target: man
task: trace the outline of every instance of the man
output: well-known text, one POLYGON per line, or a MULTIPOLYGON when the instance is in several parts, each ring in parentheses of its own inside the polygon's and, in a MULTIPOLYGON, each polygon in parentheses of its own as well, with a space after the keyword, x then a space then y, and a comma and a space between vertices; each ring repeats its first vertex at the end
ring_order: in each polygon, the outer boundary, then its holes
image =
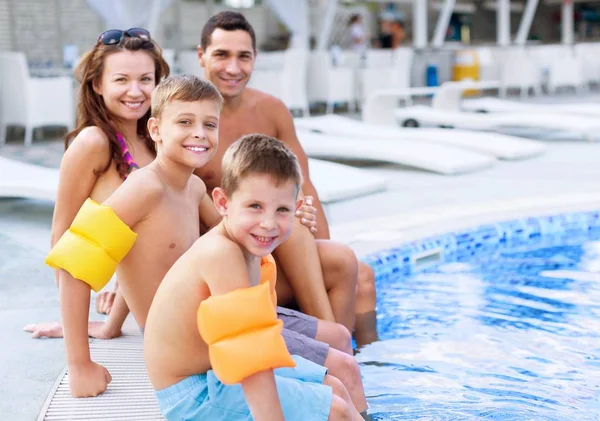
POLYGON ((341 323, 351 331, 355 329, 355 337, 358 347, 377 340, 375 313, 375 298, 374 275, 369 266, 359 261, 357 270, 356 256, 349 247, 329 240, 328 225, 316 191, 309 177, 307 157, 297 139, 292 116, 283 102, 265 93, 245 87, 251 76, 256 54, 256 40, 253 28, 239 12, 220 12, 209 19, 202 30, 201 43, 198 47, 198 56, 206 78, 217 87, 224 99, 219 132, 220 144, 215 158, 207 165, 195 172, 206 184, 209 192, 221 183, 221 159, 224 152, 233 142, 244 134, 259 133, 274 137, 284 142, 298 157, 304 176, 303 194, 314 198, 313 206, 317 209, 318 230, 315 235, 317 242, 309 230, 296 223, 290 239, 276 249, 274 255, 280 269, 277 284, 278 302, 285 306, 297 304, 303 312, 321 319, 341 323))

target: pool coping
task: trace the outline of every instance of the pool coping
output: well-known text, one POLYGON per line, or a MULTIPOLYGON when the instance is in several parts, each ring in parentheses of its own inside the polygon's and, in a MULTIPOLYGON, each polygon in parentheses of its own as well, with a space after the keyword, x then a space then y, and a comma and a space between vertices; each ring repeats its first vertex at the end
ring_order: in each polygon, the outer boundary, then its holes
POLYGON ((474 204, 427 208, 411 212, 398 213, 387 217, 369 219, 346 224, 333 226, 330 234, 335 240, 340 241, 352 247, 361 259, 390 248, 400 246, 423 239, 445 234, 455 231, 473 228, 479 225, 509 221, 522 218, 549 216, 572 212, 600 211, 600 194, 591 192, 556 196, 539 196, 492 202, 488 201, 474 204))

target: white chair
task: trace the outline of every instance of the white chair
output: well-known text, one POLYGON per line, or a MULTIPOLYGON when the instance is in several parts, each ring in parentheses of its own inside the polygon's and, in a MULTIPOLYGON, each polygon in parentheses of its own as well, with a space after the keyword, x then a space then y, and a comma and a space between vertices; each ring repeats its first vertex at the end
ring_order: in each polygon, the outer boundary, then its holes
POLYGON ((500 83, 499 92, 501 97, 505 97, 508 89, 515 88, 519 90, 522 97, 526 97, 529 93, 530 89, 537 95, 541 94, 542 71, 537 62, 526 54, 523 49, 514 49, 506 52, 500 66, 500 83))
POLYGON ((301 110, 304 116, 309 115, 307 89, 308 51, 301 49, 289 49, 284 52, 283 56, 284 60, 281 68, 259 69, 255 69, 249 82, 248 86, 274 96, 282 100, 289 109, 294 110, 301 110))
POLYGON ((551 63, 549 70, 548 85, 548 92, 554 94, 560 88, 573 88, 578 94, 585 90, 585 82, 583 72, 582 62, 576 58, 571 54, 565 54, 564 56, 555 58, 551 63))
POLYGON ((75 115, 74 100, 74 80, 69 77, 32 78, 29 74, 25 54, 20 52, 6 52, 0 54, 1 91, 2 98, 0 102, 2 109, 0 113, 0 145, 5 143, 7 126, 12 125, 25 126, 25 146, 31 146, 34 128, 49 126, 63 126, 71 130, 74 126, 75 115))
POLYGON ((350 110, 355 111, 356 97, 354 87, 354 70, 348 67, 337 67, 333 66, 331 57, 329 52, 323 51, 315 51, 310 54, 307 78, 308 90, 308 99, 311 103, 316 102, 325 102, 327 106, 327 113, 333 113, 333 108, 335 103, 348 103, 350 110))
POLYGON ((203 77, 204 73, 203 69, 200 65, 197 53, 195 50, 185 50, 178 53, 177 65, 179 74, 188 74, 195 75, 199 77, 203 77))
POLYGON ((162 55, 165 61, 166 61, 170 68, 170 71, 173 75, 175 72, 175 68, 176 64, 175 57, 175 50, 173 49, 163 49, 162 51, 162 55))

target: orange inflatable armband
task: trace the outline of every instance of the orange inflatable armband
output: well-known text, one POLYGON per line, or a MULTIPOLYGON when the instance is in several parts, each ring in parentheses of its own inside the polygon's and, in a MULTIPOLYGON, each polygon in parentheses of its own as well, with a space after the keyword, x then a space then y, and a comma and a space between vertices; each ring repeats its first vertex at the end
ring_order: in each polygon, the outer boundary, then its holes
POLYGON ((288 351, 282 335, 283 323, 278 319, 272 300, 269 283, 264 282, 254 287, 235 290, 223 295, 211 296, 200 304, 197 314, 198 329, 203 339, 209 346, 209 356, 213 371, 222 383, 229 385, 239 383, 251 375, 267 370, 283 367, 295 367, 295 363, 288 351))
POLYGON ((276 291, 277 269, 275 261, 272 255, 269 254, 261 259, 261 271, 260 284, 268 282, 270 285, 270 289, 271 299, 275 308, 277 305, 277 296, 276 291))

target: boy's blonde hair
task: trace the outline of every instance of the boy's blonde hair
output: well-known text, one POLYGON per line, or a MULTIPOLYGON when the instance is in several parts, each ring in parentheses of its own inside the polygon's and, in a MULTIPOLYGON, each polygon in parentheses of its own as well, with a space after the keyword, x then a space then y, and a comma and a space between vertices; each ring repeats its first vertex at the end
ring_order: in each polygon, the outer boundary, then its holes
POLYGON ((298 192, 303 183, 302 174, 297 158, 294 153, 290 150, 280 141, 272 137, 260 134, 250 134, 242 137, 233 143, 225 152, 222 162, 222 174, 221 187, 229 197, 238 189, 241 182, 244 178, 252 174, 263 174, 270 175, 278 185, 283 182, 291 181, 297 186, 298 192))
POLYGON ((223 98, 215 86, 208 80, 192 75, 183 75, 171 76, 161 81, 154 90, 151 97, 151 116, 155 118, 160 118, 163 110, 167 103, 174 100, 178 100, 186 102, 203 101, 208 100, 216 101, 220 110, 223 102, 223 98))

